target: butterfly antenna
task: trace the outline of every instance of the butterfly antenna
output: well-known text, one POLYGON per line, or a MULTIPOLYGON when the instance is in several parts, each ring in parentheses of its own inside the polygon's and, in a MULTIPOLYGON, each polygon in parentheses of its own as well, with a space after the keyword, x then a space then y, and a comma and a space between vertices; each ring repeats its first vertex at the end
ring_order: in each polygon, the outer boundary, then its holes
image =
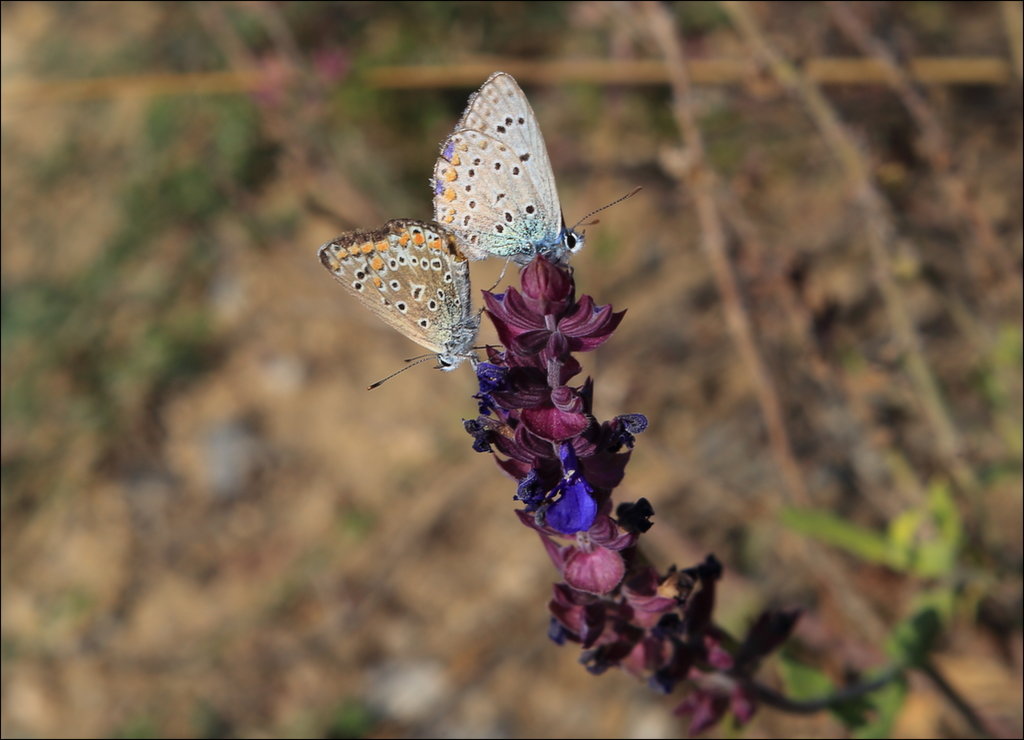
POLYGON ((511 261, 511 257, 507 258, 503 267, 497 279, 491 287, 486 292, 492 292, 501 282, 504 278, 506 272, 511 261))
POLYGON ((598 213, 632 197, 642 190, 642 186, 638 186, 630 192, 608 204, 590 212, 572 227, 573 232, 580 225, 591 225, 598 222, 596 221, 586 224, 584 224, 585 221, 598 213))
POLYGON ((367 387, 367 390, 372 390, 382 385, 399 374, 437 355, 431 354, 422 356, 406 360, 407 365, 380 380, 375 382, 367 387))

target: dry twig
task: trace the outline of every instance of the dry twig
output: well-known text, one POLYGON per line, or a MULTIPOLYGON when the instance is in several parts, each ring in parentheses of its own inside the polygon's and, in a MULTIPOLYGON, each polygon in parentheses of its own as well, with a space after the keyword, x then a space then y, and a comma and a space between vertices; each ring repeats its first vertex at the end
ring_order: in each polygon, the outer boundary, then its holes
POLYGON ((935 438, 937 450, 954 480, 965 492, 974 492, 977 488, 973 472, 963 459, 964 446, 923 349, 922 343, 896 280, 890 255, 895 237, 895 229, 889 207, 876 186, 867 162, 854 138, 816 83, 806 77, 769 42, 747 4, 730 0, 723 0, 722 5, 757 57, 762 58, 778 81, 798 95, 846 174, 853 196, 863 212, 867 242, 876 280, 894 333, 903 353, 905 367, 935 438))
POLYGON ((786 429, 782 407, 769 372, 758 348, 733 267, 727 254, 726 235, 714 196, 717 186, 717 175, 706 162, 702 135, 689 99, 691 83, 683 54, 675 35, 674 25, 661 8, 652 4, 645 4, 650 22, 650 28, 664 56, 674 94, 673 112, 687 149, 688 164, 679 175, 684 178, 693 194, 701 227, 701 242, 709 260, 718 290, 722 297, 727 323, 745 367, 750 374, 764 418, 771 447, 786 482, 790 499, 800 505, 808 505, 810 499, 786 429))
MULTIPOLYGON (((677 36, 673 19, 658 2, 646 2, 641 5, 645 11, 649 33, 663 53, 673 89, 673 114, 687 147, 689 166, 675 174, 684 178, 693 194, 701 227, 702 245, 707 253, 718 288, 721 293, 729 329, 746 367, 751 374, 765 420, 773 453, 789 488, 789 499, 799 505, 809 505, 811 501, 800 469, 791 448, 780 403, 770 376, 760 354, 725 245, 725 231, 715 199, 718 178, 705 159, 702 135, 695 116, 690 95, 691 85, 681 44, 677 36)), ((797 540, 791 543, 796 550, 792 553, 814 574, 822 588, 828 590, 861 631, 872 640, 880 640, 886 629, 871 607, 856 593, 839 585, 843 582, 839 565, 825 552, 811 552, 813 544, 805 540, 797 540)))
MULTIPOLYGON (((512 74, 523 84, 582 82, 597 84, 668 84, 672 77, 659 61, 643 60, 576 60, 531 62, 520 59, 496 59, 435 66, 416 66, 408 65, 376 68, 368 74, 371 85, 387 88, 425 88, 474 86, 497 68, 512 74)), ((910 73, 916 82, 927 84, 1008 84, 1013 74, 1006 60, 996 57, 918 57, 909 62, 910 73)), ((804 74, 820 84, 877 84, 886 82, 886 70, 875 61, 861 58, 825 57, 808 59, 803 66, 804 74)), ((689 61, 691 85, 719 85, 742 84, 757 76, 758 69, 749 59, 731 58, 704 58, 689 61)))
POLYGON ((979 285, 987 285, 1005 278, 1014 283, 1011 295, 1020 296, 1021 280, 1008 249, 999 244, 993 225, 977 202, 959 170, 949 137, 938 116, 924 96, 916 88, 910 72, 902 67, 893 53, 871 31, 847 3, 833 0, 826 3, 837 26, 846 37, 885 71, 887 84, 894 90, 921 132, 921 153, 939 178, 940 188, 953 214, 971 228, 969 242, 979 248, 964 250, 965 258, 979 285), (978 264, 977 256, 988 256, 988 265, 978 264))
POLYGON ((1016 75, 1018 82, 1024 81, 1024 15, 1022 3, 1018 0, 1002 0, 1001 5, 1004 22, 1013 61, 1013 70, 1016 75))
MULTIPOLYGON (((590 60, 527 62, 516 59, 494 59, 488 61, 429 66, 421 65, 382 66, 368 71, 367 82, 371 87, 395 89, 428 89, 476 86, 497 68, 508 71, 524 83, 588 82, 593 84, 654 85, 666 84, 670 79, 660 61, 638 60, 590 60)), ((12 79, 3 81, 0 97, 5 104, 27 105, 77 102, 88 100, 176 95, 242 94, 258 91, 265 83, 265 76, 260 70, 235 68, 236 60, 232 60, 232 69, 219 71, 176 74, 150 74, 71 79, 12 79)), ((939 85, 1006 85, 1015 76, 1011 64, 997 57, 917 57, 908 62, 910 77, 917 83, 939 85)), ((886 69, 870 59, 829 57, 808 59, 803 66, 804 74, 819 84, 865 85, 884 84, 887 80, 886 69)), ((712 58, 691 61, 691 78, 694 85, 742 85, 757 75, 757 66, 748 59, 712 58)), ((274 31, 275 42, 279 42, 279 34, 274 31)))

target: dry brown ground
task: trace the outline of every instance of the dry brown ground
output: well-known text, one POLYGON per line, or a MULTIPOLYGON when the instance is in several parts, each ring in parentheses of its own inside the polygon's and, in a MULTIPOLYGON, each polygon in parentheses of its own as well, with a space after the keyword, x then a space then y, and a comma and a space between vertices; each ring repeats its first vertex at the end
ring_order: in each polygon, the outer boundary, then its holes
MULTIPOLYGON (((471 447, 460 420, 475 415, 472 374, 413 370, 371 393, 363 389, 417 350, 344 296, 317 264, 314 249, 344 226, 372 226, 390 216, 429 217, 426 179, 437 143, 458 115, 464 89, 450 94, 374 91, 329 104, 318 98, 259 106, 262 133, 282 146, 274 175, 250 190, 244 179, 223 183, 228 205, 200 222, 164 225, 125 261, 101 267, 126 216, 125 193, 183 159, 217 166, 200 110, 162 154, 137 143, 153 121, 152 98, 129 96, 42 103, 6 98, 3 104, 4 467, 2 732, 4 736, 344 736, 672 737, 683 732, 664 699, 619 672, 593 678, 577 664, 577 650, 548 642, 546 603, 555 575, 538 541, 512 516, 514 484, 471 447), (158 383, 149 379, 162 357, 150 330, 195 315, 203 327, 197 369, 158 383), (41 281, 87 298, 42 335, 19 329, 26 287, 41 281), (397 116, 396 95, 424 101, 425 117, 386 131, 344 125, 357 101, 397 116), (45 362, 48 346, 74 346, 80 331, 125 357, 104 366, 86 345, 45 362), (366 221, 342 225, 307 206, 311 191, 319 202, 366 221), (90 401, 85 368, 101 367, 106 398, 90 401), (337 196, 348 185, 370 206, 337 196)), ((646 549, 655 563, 689 565, 713 550, 727 567, 718 617, 737 632, 766 603, 807 608, 797 634, 803 657, 834 677, 886 663, 881 642, 927 583, 860 560, 784 528, 777 513, 792 492, 766 434, 762 405, 728 328, 689 191, 669 177, 679 144, 663 86, 527 88, 548 140, 567 219, 643 184, 642 194, 604 213, 575 264, 579 289, 629 312, 612 341, 587 359, 599 418, 639 411, 650 417, 617 498, 648 497, 658 513, 646 549)), ((896 217, 890 255, 901 298, 943 392, 976 489, 956 492, 969 538, 955 576, 961 600, 935 658, 943 672, 997 731, 1010 737, 1021 731, 1021 517, 1019 360, 1021 232, 1021 97, 1018 83, 926 91, 952 141, 949 149, 983 220, 995 228, 995 253, 979 252, 972 228, 952 215, 935 173, 913 148, 915 132, 897 98, 880 86, 829 89, 829 96, 863 143, 865 158, 896 217), (1010 358, 992 360, 1009 331, 1010 358), (994 401, 986 381, 1008 390, 994 401)), ((922 485, 956 477, 900 353, 848 181, 798 99, 765 76, 740 87, 698 88, 697 103, 712 162, 753 231, 729 240, 729 252, 811 504, 877 528, 920 501, 922 485)), ((40 58, 67 77, 119 45, 177 59, 206 43, 233 57, 222 17, 162 4, 47 6, 3 5, 3 80, 39 77, 40 58)), ((976 10, 923 2, 914 13, 873 3, 870 12, 900 25, 890 41, 924 53, 1009 55, 998 3, 976 10)), ((563 7, 571 33, 553 55, 616 57, 644 50, 641 11, 626 7, 637 28, 594 5, 563 7)), ((762 12, 770 36, 791 55, 849 53, 818 4, 762 12)), ((964 720, 927 680, 917 677, 894 731, 899 737, 963 736, 964 720)), ((828 716, 794 717, 763 711, 748 735, 827 737, 845 730, 828 716)), ((345 53, 369 64, 413 19, 407 7, 381 16, 345 53)), ((695 54, 714 57, 748 53, 728 28, 712 28, 690 42, 695 54)), ((461 57, 477 57, 491 40, 493 18, 478 7, 479 31, 461 57)), ((271 27, 281 8, 254 3, 230 10, 271 27)), ((371 11, 342 4, 323 18, 329 26, 371 11)), ((500 266, 475 264, 474 285, 490 286, 500 266)))

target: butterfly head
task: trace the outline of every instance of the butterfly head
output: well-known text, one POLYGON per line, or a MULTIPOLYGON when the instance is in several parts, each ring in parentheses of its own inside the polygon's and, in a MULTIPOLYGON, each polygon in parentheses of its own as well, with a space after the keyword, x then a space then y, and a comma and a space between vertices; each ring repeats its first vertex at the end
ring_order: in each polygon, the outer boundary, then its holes
POLYGON ((476 358, 470 351, 478 333, 480 321, 480 311, 464 318, 453 328, 451 338, 444 344, 444 351, 437 354, 437 368, 446 371, 452 371, 464 361, 468 359, 472 361, 476 358))
POLYGON ((537 252, 550 260, 563 265, 568 264, 569 258, 584 247, 584 232, 576 230, 576 227, 567 227, 563 221, 562 228, 558 236, 558 240, 548 246, 540 246, 537 252))
POLYGON ((561 237, 561 243, 564 250, 569 254, 574 254, 578 252, 583 248, 585 235, 583 231, 578 232, 574 228, 567 228, 563 226, 561 237))
POLYGON ((457 368, 469 356, 450 353, 441 353, 436 355, 437 362, 436 369, 444 371, 451 371, 457 368))

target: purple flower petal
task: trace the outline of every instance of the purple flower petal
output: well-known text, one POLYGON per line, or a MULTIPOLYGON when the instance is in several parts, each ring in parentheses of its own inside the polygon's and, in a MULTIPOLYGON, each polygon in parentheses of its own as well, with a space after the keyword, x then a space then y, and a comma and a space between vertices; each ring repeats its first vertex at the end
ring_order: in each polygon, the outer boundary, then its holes
POLYGON ((727 671, 732 669, 734 665, 733 656, 720 644, 719 640, 712 636, 706 634, 704 641, 707 657, 707 663, 719 671, 727 671))
POLYGON ((533 311, 542 315, 549 314, 560 315, 571 301, 574 290, 573 281, 568 272, 554 265, 542 256, 533 260, 521 273, 521 282, 525 301, 533 311))
POLYGON ((663 594, 660 590, 661 580, 655 570, 651 567, 647 567, 639 574, 631 579, 624 587, 623 592, 631 606, 635 609, 642 612, 661 615, 678 607, 680 602, 671 596, 663 594))
POLYGON ((709 555, 702 564, 693 569, 692 575, 699 581, 700 587, 690 599, 687 605, 686 618, 692 632, 696 634, 702 634, 711 624, 711 616, 714 608, 716 581, 721 577, 722 566, 713 555, 709 555))
POLYGON ((543 316, 531 310, 526 304, 521 294, 513 288, 509 287, 504 294, 494 294, 484 291, 484 298, 487 310, 495 322, 505 325, 515 335, 523 331, 546 328, 543 316))
POLYGON ((524 332, 518 335, 513 337, 510 343, 511 348, 517 353, 531 355, 539 353, 547 346, 552 334, 548 329, 537 329, 524 332))
POLYGON ((609 452, 618 452, 624 447, 631 449, 635 446, 635 435, 645 431, 648 425, 646 417, 641 414, 628 414, 618 416, 610 421, 603 424, 601 429, 602 435, 601 446, 609 452))
POLYGON ((529 463, 513 459, 504 459, 496 457, 495 459, 497 463, 502 470, 511 477, 518 480, 525 476, 531 468, 529 463))
POLYGON ((582 433, 590 424, 591 420, 586 415, 563 412, 553 407, 523 409, 521 416, 523 422, 527 429, 542 438, 557 442, 570 439, 582 433))
POLYGON ((636 543, 636 535, 629 533, 623 533, 611 518, 605 515, 601 515, 595 518, 594 524, 589 528, 588 533, 592 542, 604 548, 616 551, 622 550, 632 546, 636 543))
POLYGON ((549 621, 548 637, 559 646, 564 645, 567 640, 572 636, 570 632, 563 627, 561 623, 553 615, 549 621))
POLYGON ((800 610, 770 610, 762 613, 751 627, 743 643, 736 654, 736 660, 738 665, 746 669, 755 667, 759 661, 777 648, 788 638, 800 615, 800 610))
POLYGON ((747 687, 740 684, 736 684, 730 697, 730 708, 738 724, 742 725, 749 721, 755 712, 757 707, 757 701, 754 692, 747 687))
POLYGON ((547 552, 554 565, 559 572, 562 572, 566 563, 566 559, 569 555, 572 548, 569 546, 560 546, 542 531, 538 529, 538 533, 547 552))
POLYGON ((624 469, 630 457, 630 453, 621 453, 617 454, 599 454, 584 458, 581 462, 585 477, 597 488, 611 490, 618 486, 624 476, 624 469))
POLYGON ((474 440, 473 449, 478 452, 491 452, 492 450, 490 443, 493 431, 487 427, 484 423, 477 419, 464 420, 464 427, 468 433, 474 436, 474 440))
POLYGON ((620 526, 627 531, 638 534, 646 532, 654 525, 649 518, 654 515, 654 509, 646 498, 641 497, 635 503, 623 502, 616 509, 616 517, 620 526))
MULTIPOLYGON (((588 553, 574 548, 568 555, 563 573, 566 583, 578 590, 599 595, 610 593, 621 581, 625 573, 625 565, 621 555, 617 552, 600 547, 596 547, 588 553)), ((550 510, 547 521, 550 525, 550 510)))
POLYGON ((558 324, 559 331, 572 340, 571 345, 574 351, 587 351, 598 346, 608 339, 624 317, 625 311, 614 313, 609 305, 597 307, 589 296, 583 296, 575 310, 568 316, 560 320, 558 324))
POLYGON ((519 482, 515 499, 527 504, 527 511, 534 511, 542 502, 548 490, 540 480, 536 469, 531 469, 527 475, 519 482))
POLYGON ((687 731, 691 736, 696 735, 716 724, 724 715, 728 708, 729 698, 713 692, 702 690, 698 690, 693 693, 676 708, 675 713, 680 715, 691 714, 691 720, 687 731))
MULTIPOLYGON (((577 414, 582 414, 584 410, 583 401, 575 391, 567 386, 562 385, 552 390, 550 395, 551 401, 556 408, 563 412, 577 414)), ((574 462, 573 467, 576 466, 574 462)))
POLYGON ((597 512, 597 504, 592 495, 590 487, 581 476, 575 476, 573 481, 563 482, 561 498, 548 509, 545 520, 546 524, 555 530, 564 534, 573 534, 577 532, 587 530, 592 524, 597 512))

